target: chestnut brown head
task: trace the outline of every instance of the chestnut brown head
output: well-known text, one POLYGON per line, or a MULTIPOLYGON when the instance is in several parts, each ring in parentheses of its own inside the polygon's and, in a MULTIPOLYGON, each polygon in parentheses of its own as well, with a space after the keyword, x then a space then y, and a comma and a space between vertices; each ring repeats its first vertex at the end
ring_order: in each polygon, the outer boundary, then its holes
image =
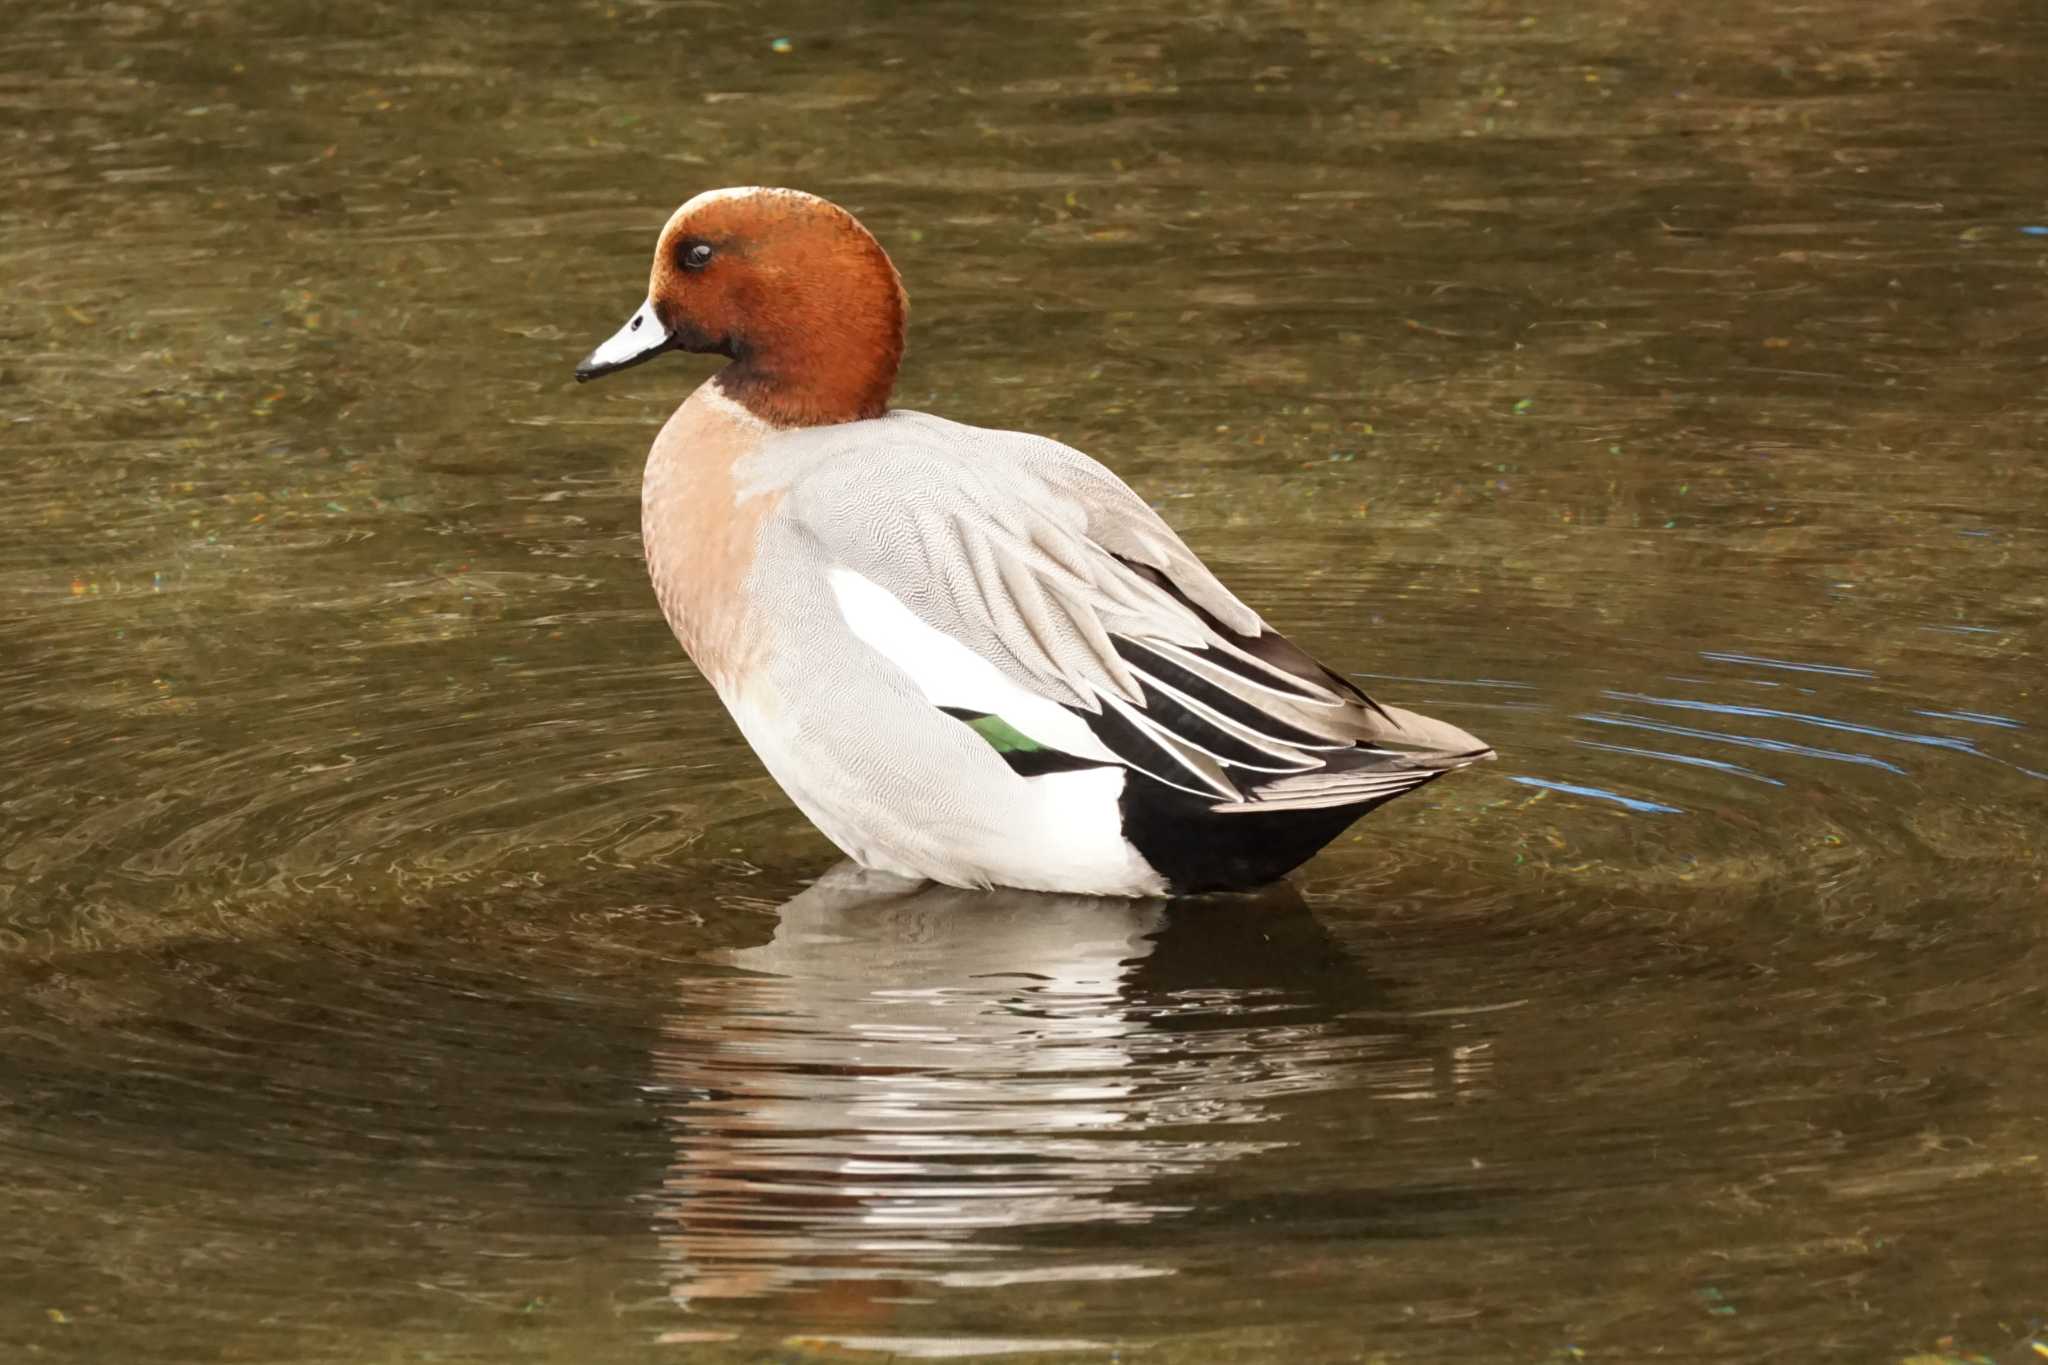
POLYGON ((579 380, 594 379, 674 350, 723 355, 733 361, 715 380, 727 395, 775 426, 813 426, 879 417, 885 411, 903 352, 907 303, 897 271, 877 241, 851 214, 821 198, 795 190, 748 187, 710 191, 692 199, 673 214, 658 238, 646 301, 617 333, 590 353, 575 371, 579 380))

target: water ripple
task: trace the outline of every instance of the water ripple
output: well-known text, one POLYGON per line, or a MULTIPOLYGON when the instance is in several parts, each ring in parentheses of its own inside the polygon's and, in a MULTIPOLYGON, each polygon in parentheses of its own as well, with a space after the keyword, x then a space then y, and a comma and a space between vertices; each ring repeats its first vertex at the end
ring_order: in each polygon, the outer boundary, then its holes
POLYGON ((1699 657, 1713 661, 1848 678, 1873 679, 1877 676, 1874 671, 1862 668, 1778 659, 1741 653, 1717 651, 1700 651, 1699 657))
POLYGON ((1610 690, 1603 693, 1607 698, 1675 709, 1766 719, 1787 720, 1840 732, 1973 754, 1980 753, 1974 742, 1964 739, 1900 731, 1808 713, 1745 705, 1659 697, 1647 694, 1610 690))
POLYGON ((1630 797, 1596 787, 1558 782, 1524 775, 1510 775, 1508 780, 1516 784, 1607 801, 1641 813, 1659 813, 1682 814, 1680 808, 1640 798, 1630 797))
POLYGON ((1595 712, 1578 715, 1577 719, 1596 724, 1626 727, 1679 737, 1693 738, 1777 753, 1867 766, 1902 775, 1907 771, 1893 763, 1873 756, 1827 749, 1780 740, 1670 724, 1625 714, 1595 712))
POLYGON ((1783 782, 1740 765, 1722 760, 1671 752, 1583 739, 1576 739, 1574 743, 1587 749, 1649 758, 1691 767, 1710 769, 1774 786, 1784 786, 1783 782))

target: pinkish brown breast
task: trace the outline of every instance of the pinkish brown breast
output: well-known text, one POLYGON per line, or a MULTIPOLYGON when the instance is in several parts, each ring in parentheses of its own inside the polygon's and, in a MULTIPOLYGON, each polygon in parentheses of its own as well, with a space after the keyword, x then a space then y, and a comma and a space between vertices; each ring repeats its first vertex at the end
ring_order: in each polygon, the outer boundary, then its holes
POLYGON ((756 553, 761 526, 780 500, 779 491, 741 491, 734 467, 774 430, 720 392, 716 378, 702 384, 668 420, 651 447, 643 478, 642 513, 643 546, 649 573, 666 620, 698 669, 723 693, 745 672, 758 645, 750 632, 744 587, 756 553))

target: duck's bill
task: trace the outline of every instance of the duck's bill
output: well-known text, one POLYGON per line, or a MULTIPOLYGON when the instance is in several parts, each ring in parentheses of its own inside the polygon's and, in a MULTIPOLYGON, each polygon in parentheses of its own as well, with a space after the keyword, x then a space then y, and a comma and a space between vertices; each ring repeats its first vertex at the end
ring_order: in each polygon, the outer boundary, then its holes
POLYGON ((586 356, 576 368, 575 379, 584 382, 640 364, 674 347, 674 340, 657 317, 651 299, 642 305, 620 329, 586 356))

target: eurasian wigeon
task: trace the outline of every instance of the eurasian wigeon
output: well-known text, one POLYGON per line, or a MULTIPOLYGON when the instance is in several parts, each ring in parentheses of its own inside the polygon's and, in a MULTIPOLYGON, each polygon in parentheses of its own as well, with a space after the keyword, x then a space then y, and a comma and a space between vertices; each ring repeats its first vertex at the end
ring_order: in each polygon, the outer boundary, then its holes
POLYGON ((575 371, 589 381, 674 350, 723 355, 732 362, 694 390, 656 436, 644 473, 641 522, 648 568, 665 618, 779 785, 833 843, 866 867, 958 886, 1137 896, 1249 887, 1286 874, 1374 807, 1493 752, 1456 726, 1378 703, 1277 633, 1215 578, 1145 501, 1096 460, 1052 440, 887 407, 906 339, 907 298, 890 257, 855 217, 824 199, 789 189, 731 188, 700 194, 673 213, 657 239, 646 302, 575 371))

